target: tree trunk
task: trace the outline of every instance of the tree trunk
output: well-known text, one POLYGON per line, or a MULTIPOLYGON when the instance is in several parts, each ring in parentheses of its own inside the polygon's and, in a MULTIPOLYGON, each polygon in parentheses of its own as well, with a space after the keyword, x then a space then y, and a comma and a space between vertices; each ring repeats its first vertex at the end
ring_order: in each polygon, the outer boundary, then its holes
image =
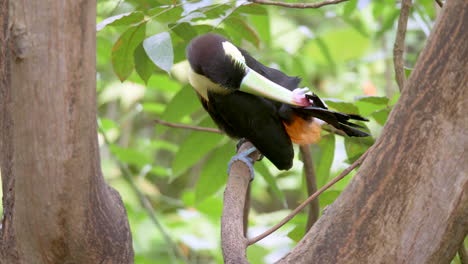
POLYGON ((96 114, 95 63, 95 1, 86 0, 66 1, 23 0, 15 1, 0 0, 0 80, 0 151, 3 192, 4 215, 0 232, 0 263, 7 264, 23 263, 27 264, 56 263, 133 263, 133 255, 131 237, 124 207, 117 192, 106 185, 102 176, 97 138, 96 114))
POLYGON ((344 192, 328 209, 294 250, 283 259, 279 263, 428 263, 450 263, 468 231, 468 135, 468 44, 468 6, 465 0, 451 0, 445 2, 445 7, 402 93, 399 101, 393 110, 381 136, 358 172, 344 192))

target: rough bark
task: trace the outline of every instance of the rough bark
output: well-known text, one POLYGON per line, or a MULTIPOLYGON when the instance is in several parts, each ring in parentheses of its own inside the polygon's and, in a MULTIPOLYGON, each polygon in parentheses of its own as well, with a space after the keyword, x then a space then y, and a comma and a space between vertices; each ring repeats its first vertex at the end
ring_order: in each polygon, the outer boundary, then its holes
POLYGON ((2 20, 9 9, 10 27, 6 33, 4 24, 1 32, 9 36, 11 47, 6 47, 6 38, 0 38, 0 70, 1 74, 0 101, 0 144, 4 215, 0 237, 0 264, 28 263, 133 263, 133 254, 130 233, 125 210, 118 194, 105 183, 101 171, 97 138, 96 115, 95 66, 95 1, 89 0, 63 1, 26 0, 10 2, 9 8, 3 9, 5 0, 0 0, 2 20), (10 63, 12 74, 4 74, 4 69, 10 63))
POLYGON ((333 205, 329 206, 325 213, 292 252, 278 263, 419 263, 450 263, 468 231, 468 165, 467 161, 468 101, 468 29, 468 6, 464 0, 452 0, 446 2, 444 9, 402 93, 399 101, 392 112, 381 136, 358 172, 346 189, 333 205))
MULTIPOLYGON (((228 181, 224 194, 223 213, 221 223, 221 239, 224 262, 230 264, 244 264, 249 263, 246 257, 247 239, 244 232, 245 228, 244 214, 247 212, 244 209, 246 205, 250 180, 250 173, 249 169, 245 163, 239 160, 232 163, 232 166, 229 174, 228 181)), ((239 149, 238 153, 244 152, 254 146, 246 140, 239 149)), ((258 151, 254 151, 250 156, 254 161, 258 159, 260 155, 258 151)))

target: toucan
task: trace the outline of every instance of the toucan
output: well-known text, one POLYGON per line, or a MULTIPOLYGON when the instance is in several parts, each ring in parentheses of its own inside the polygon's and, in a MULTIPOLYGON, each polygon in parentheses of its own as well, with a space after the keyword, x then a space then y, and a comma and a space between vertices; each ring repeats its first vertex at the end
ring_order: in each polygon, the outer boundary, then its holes
MULTIPOLYGON (((278 70, 266 66, 257 61, 246 51, 234 45, 221 35, 209 33, 193 38, 186 49, 186 55, 190 65, 189 74, 189 80, 196 92, 204 108, 220 129, 233 138, 245 139, 249 141, 280 170, 287 170, 292 167, 294 152, 292 143, 303 144, 316 143, 320 137, 320 125, 318 119, 323 121, 345 132, 348 136, 365 137, 370 135, 359 128, 365 128, 348 120, 369 121, 359 115, 340 113, 328 109, 325 103, 315 94, 308 92, 309 88, 298 88, 301 79, 297 77, 291 77, 278 70)), ((251 150, 247 153, 240 153, 237 159, 245 160, 251 150)), ((251 174, 253 169, 250 164, 251 174)))

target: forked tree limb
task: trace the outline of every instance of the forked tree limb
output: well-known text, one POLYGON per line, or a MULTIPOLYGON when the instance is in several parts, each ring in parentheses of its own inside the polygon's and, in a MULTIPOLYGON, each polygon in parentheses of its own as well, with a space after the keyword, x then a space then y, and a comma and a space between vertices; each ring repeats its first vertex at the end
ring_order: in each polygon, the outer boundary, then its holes
POLYGON ((465 0, 447 1, 404 89, 398 102, 393 109, 376 145, 344 191, 293 250, 277 263, 309 263, 319 259, 321 264, 336 263, 354 264, 359 263, 450 263, 468 232, 468 163, 467 146, 468 117, 465 112, 468 107, 468 46, 465 41, 468 37, 468 7, 465 0))

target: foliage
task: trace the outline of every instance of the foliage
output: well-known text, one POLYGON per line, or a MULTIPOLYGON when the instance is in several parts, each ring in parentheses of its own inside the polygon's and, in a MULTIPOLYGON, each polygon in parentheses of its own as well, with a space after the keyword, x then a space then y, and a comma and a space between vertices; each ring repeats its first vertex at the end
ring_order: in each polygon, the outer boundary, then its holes
MULTIPOLYGON (((222 261, 219 238, 220 218, 222 206, 222 190, 226 180, 227 163, 235 150, 235 142, 223 135, 155 125, 154 119, 206 127, 216 127, 203 110, 194 92, 188 84, 185 48, 192 38, 203 33, 214 32, 227 36, 236 44, 250 51, 257 59, 265 64, 303 78, 302 85, 310 88, 326 99, 330 107, 343 112, 360 114, 370 119, 367 124, 374 137, 365 139, 346 138, 323 132, 323 141, 311 147, 313 155, 319 188, 338 174, 342 168, 356 159, 376 140, 398 98, 392 63, 392 47, 399 10, 394 1, 351 1, 318 9, 290 9, 257 5, 242 1, 216 1, 212 0, 190 1, 104 0, 98 2, 97 65, 98 102, 101 139, 106 138, 107 143, 102 142, 102 164, 107 181, 120 192, 126 206, 132 230, 137 263, 185 263, 182 258, 175 255, 170 245, 159 232, 140 203, 134 191, 122 177, 121 163, 126 166, 138 188, 151 201, 158 219, 170 237, 174 240, 188 262, 217 263, 222 261)), ((307 196, 303 183, 301 161, 297 158, 291 171, 278 172, 266 158, 255 165, 257 176, 252 186, 253 206, 250 221, 250 235, 257 234, 278 221, 307 196)), ((307 215, 302 212, 276 234, 250 248, 248 254, 254 263, 271 262, 280 257, 302 237, 307 215)), ((408 53, 406 65, 413 66, 436 16, 433 2, 426 0, 415 3, 410 21, 407 39, 408 53)), ((348 177, 319 197, 321 209, 332 203, 352 176, 348 177)))

